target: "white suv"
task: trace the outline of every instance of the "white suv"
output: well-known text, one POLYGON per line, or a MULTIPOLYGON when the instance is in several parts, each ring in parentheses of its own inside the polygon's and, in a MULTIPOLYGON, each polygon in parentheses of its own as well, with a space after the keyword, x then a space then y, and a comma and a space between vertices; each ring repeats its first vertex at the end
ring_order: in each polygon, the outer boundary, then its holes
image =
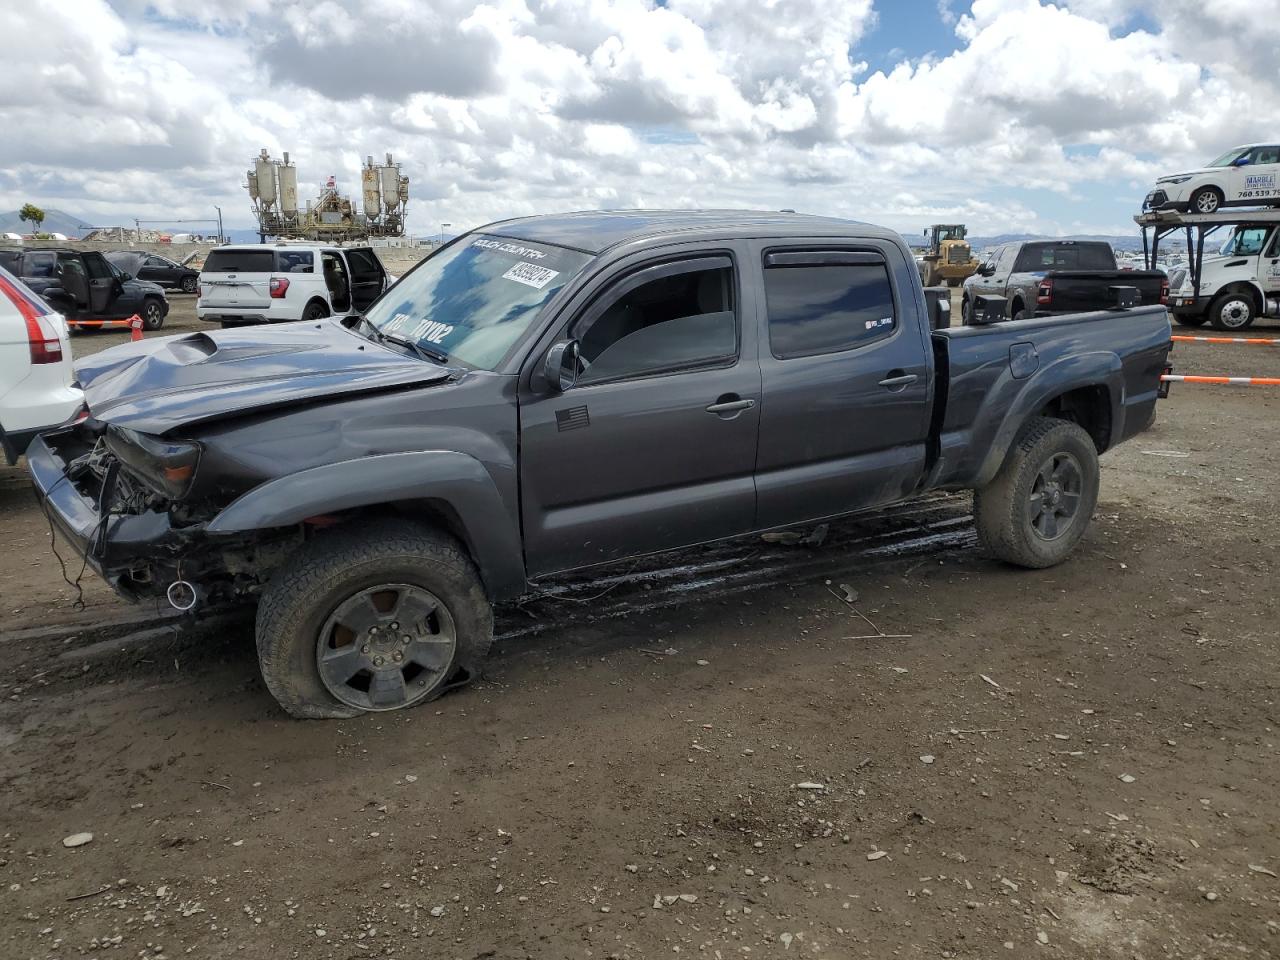
POLYGON ((58 426, 72 419, 83 407, 83 393, 74 383, 69 336, 65 320, 11 273, 0 267, 0 448, 6 461, 12 466, 38 433, 58 426))
POLYGON ((1273 142, 1269 144, 1257 144, 1235 147, 1209 163, 1205 168, 1159 178, 1142 205, 1144 210, 1174 210, 1196 214, 1213 214, 1223 207, 1280 205, 1280 143, 1273 142))
POLYGON ((364 311, 392 282, 372 248, 291 244, 223 246, 209 252, 200 275, 196 311, 199 320, 221 323, 223 327, 254 323, 314 320, 331 315, 340 317, 364 311))

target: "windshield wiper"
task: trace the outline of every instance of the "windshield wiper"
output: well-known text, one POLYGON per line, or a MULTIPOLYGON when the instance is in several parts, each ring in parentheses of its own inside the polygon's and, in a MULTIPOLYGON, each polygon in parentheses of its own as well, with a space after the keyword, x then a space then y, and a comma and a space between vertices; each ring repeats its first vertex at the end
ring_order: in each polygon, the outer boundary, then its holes
POLYGON ((448 355, 442 352, 429 349, 414 341, 404 338, 397 337, 377 331, 381 342, 389 342, 410 349, 421 358, 443 365, 448 363, 448 355))

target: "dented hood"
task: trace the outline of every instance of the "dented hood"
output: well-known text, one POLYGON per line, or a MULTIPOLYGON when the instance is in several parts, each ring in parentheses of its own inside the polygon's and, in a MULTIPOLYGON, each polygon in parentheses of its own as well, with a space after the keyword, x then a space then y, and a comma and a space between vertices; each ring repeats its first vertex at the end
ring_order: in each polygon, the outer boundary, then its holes
POLYGON ((448 380, 460 372, 370 341, 332 320, 258 326, 198 333, 130 343, 94 354, 77 363, 76 372, 93 418, 154 435, 177 428, 266 409, 332 398, 346 394, 371 392, 448 380))

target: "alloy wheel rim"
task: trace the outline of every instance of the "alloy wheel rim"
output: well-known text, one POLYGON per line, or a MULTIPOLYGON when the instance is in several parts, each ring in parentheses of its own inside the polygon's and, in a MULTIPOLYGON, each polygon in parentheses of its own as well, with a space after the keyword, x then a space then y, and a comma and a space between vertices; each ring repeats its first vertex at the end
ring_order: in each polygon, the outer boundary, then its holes
POLYGON ((1029 509, 1029 524, 1033 533, 1042 540, 1051 541, 1059 539, 1074 526, 1083 496, 1083 472, 1078 461, 1071 453, 1059 452, 1048 458, 1036 475, 1028 501, 1029 509))
POLYGON ((453 662, 457 643, 455 622, 444 603, 433 593, 415 584, 389 583, 361 589, 337 605, 325 621, 317 639, 316 659, 320 677, 325 688, 342 703, 367 711, 384 711, 405 708, 425 698, 443 682, 453 662))
POLYGON ((1217 195, 1211 192, 1206 192, 1198 198, 1197 205, 1199 212, 1206 213, 1211 213, 1215 211, 1218 205, 1217 195))

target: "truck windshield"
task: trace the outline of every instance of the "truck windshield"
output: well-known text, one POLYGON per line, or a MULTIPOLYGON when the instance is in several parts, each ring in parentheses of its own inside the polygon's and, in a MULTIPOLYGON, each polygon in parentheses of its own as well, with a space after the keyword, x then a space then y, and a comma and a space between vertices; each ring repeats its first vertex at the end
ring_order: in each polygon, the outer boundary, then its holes
POLYGON ((479 369, 494 370, 541 309, 590 259, 590 255, 549 245, 476 234, 461 239, 422 262, 367 311, 366 320, 385 335, 409 340, 428 353, 446 353, 449 359, 479 369))
POLYGON ((1249 153, 1249 148, 1235 148, 1212 161, 1206 166, 1211 167, 1226 167, 1231 165, 1239 158, 1249 153))

